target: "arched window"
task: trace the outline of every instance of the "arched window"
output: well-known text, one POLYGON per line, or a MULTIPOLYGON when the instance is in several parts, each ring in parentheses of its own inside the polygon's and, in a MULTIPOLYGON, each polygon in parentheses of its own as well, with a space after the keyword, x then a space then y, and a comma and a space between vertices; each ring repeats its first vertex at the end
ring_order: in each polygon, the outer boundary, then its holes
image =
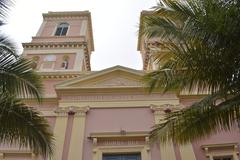
POLYGON ((37 69, 39 59, 41 59, 37 56, 36 56, 32 58, 32 64, 31 65, 32 69, 37 69))
POLYGON ((65 36, 68 30, 69 26, 69 24, 67 23, 60 23, 57 28, 55 34, 55 36, 65 36))
POLYGON ((64 57, 63 55, 63 60, 61 66, 63 69, 68 69, 69 59, 69 57, 65 55, 64 57))

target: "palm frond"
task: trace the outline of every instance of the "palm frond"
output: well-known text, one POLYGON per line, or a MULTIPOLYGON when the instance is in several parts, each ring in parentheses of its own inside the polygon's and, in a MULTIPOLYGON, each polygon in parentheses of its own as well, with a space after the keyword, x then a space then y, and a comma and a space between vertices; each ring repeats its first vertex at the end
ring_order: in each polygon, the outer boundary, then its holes
POLYGON ((53 153, 53 142, 54 140, 47 121, 41 116, 39 112, 32 108, 28 107, 19 100, 7 94, 1 94, 0 97, 0 140, 2 144, 8 144, 12 145, 18 144, 21 148, 23 147, 32 149, 35 154, 40 155, 44 157, 51 157, 53 153))
POLYGON ((16 57, 20 56, 18 54, 18 52, 17 47, 13 40, 9 37, 3 34, 0 34, 0 54, 3 55, 1 54, 5 55, 10 54, 16 57))
POLYGON ((14 2, 13 0, 0 0, 0 26, 6 23, 6 21, 8 17, 11 6, 15 3, 14 2))
POLYGON ((151 133, 151 139, 154 140, 159 139, 163 143, 169 140, 173 140, 177 143, 184 144, 192 141, 198 139, 204 138, 212 134, 223 131, 223 130, 228 131, 236 127, 239 122, 240 116, 240 107, 239 109, 240 102, 239 95, 231 98, 217 105, 216 106, 216 101, 223 97, 216 94, 214 95, 209 95, 199 102, 196 103, 192 106, 188 108, 183 110, 170 113, 157 125, 156 125, 154 129, 151 133))
POLYGON ((12 50, 11 52, 11 49, 4 45, 2 45, 2 48, 0 45, 0 50, 2 50, 2 52, 0 52, 0 89, 1 93, 7 92, 13 95, 16 95, 21 97, 30 98, 37 97, 39 101, 41 97, 41 92, 42 86, 40 77, 32 70, 31 65, 31 61, 29 61, 21 57, 16 56, 12 50))
POLYGON ((160 3, 156 6, 153 14, 146 17, 142 27, 144 36, 150 39, 152 38, 162 44, 154 49, 150 48, 152 57, 158 65, 159 69, 150 73, 145 76, 145 80, 149 87, 150 92, 157 88, 162 88, 164 92, 173 89, 179 91, 186 90, 190 93, 196 89, 198 93, 207 91, 210 95, 186 109, 171 113, 153 130, 151 138, 159 138, 163 141, 170 139, 180 143, 184 143, 195 139, 204 137, 222 130, 230 130, 239 120, 239 107, 240 103, 239 99, 240 87, 240 11, 240 5, 239 1, 229 0, 230 1, 220 0, 214 0, 194 1, 190 0, 182 1, 160 0, 160 3), (222 102, 217 105, 216 102, 222 102))

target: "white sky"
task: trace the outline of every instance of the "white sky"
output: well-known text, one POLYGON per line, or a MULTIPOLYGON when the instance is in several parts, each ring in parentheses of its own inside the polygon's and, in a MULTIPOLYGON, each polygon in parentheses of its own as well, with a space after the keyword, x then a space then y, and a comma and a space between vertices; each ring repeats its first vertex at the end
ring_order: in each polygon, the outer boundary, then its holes
POLYGON ((92 15, 93 33, 95 50, 92 54, 91 63, 92 70, 99 70, 117 65, 121 65, 136 69, 142 69, 142 62, 140 54, 137 50, 137 37, 140 12, 143 10, 147 10, 156 4, 157 0, 17 0, 12 10, 9 19, 9 24, 5 27, 7 32, 18 44, 20 48, 22 42, 30 42, 32 36, 35 36, 42 22, 42 13, 46 13, 49 11, 78 11, 89 10, 92 15))

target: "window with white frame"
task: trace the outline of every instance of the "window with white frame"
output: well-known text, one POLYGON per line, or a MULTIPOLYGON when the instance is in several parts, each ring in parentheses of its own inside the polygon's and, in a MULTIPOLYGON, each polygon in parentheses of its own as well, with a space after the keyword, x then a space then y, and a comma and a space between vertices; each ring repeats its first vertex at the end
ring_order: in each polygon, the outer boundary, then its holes
POLYGON ((67 33, 69 26, 69 24, 67 23, 60 23, 57 27, 56 31, 55 32, 55 36, 65 36, 67 33))
POLYGON ((206 158, 207 156, 209 160, 238 160, 238 154, 239 156, 238 147, 238 143, 227 143, 223 144, 215 144, 203 145, 202 147, 205 151, 206 158))

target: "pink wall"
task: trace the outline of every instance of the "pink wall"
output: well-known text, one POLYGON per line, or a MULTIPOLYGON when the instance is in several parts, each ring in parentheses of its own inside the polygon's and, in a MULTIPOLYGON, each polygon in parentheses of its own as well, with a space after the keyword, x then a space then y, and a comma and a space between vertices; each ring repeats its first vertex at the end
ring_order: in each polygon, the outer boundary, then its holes
POLYGON ((193 98, 189 97, 190 98, 183 98, 185 99, 181 98, 180 99, 180 103, 184 105, 185 106, 189 106, 193 104, 193 103, 198 101, 201 99, 197 98, 193 98))
MULTIPOLYGON (((240 141, 240 134, 239 130, 235 129, 237 130, 228 131, 224 131, 208 137, 204 139, 199 140, 192 143, 195 154, 197 158, 197 160, 207 160, 209 159, 205 157, 205 153, 203 149, 202 150, 202 145, 217 144, 234 143, 236 143, 236 141, 239 145, 240 141)), ((240 149, 239 150, 240 152, 240 149)))
POLYGON ((52 36, 50 37, 32 37, 32 43, 43 43, 50 42, 48 43, 55 42, 55 43, 62 42, 86 42, 86 37, 84 36, 66 36, 68 37, 62 36, 52 36))
POLYGON ((48 122, 50 126, 52 131, 54 130, 55 123, 56 121, 56 117, 52 116, 53 117, 45 117, 45 118, 48 122))
POLYGON ((69 115, 68 118, 66 132, 65 134, 64 145, 62 156, 62 158, 63 160, 67 160, 69 152, 70 145, 72 132, 72 129, 74 117, 73 115, 69 115))
POLYGON ((151 155, 151 160, 162 160, 160 156, 160 147, 159 143, 155 143, 151 145, 151 151, 150 149, 151 155))
MULTIPOLYGON (((208 158, 206 158, 205 153, 201 146, 203 145, 214 144, 234 143, 240 143, 240 134, 239 130, 234 130, 230 131, 225 131, 217 133, 216 134, 205 138, 197 141, 195 141, 192 143, 196 158, 198 159, 196 160, 208 160, 208 158)), ((180 99, 180 103, 186 106, 189 106, 200 99, 196 98, 189 98, 187 99, 180 99)))
POLYGON ((152 127, 154 124, 154 117, 152 112, 151 109, 147 108, 117 108, 113 109, 92 109, 87 113, 86 122, 84 146, 83 157, 84 160, 91 160, 92 158, 92 142, 88 138, 90 134, 90 133, 101 132, 118 132, 122 129, 126 130, 127 132, 142 131, 150 131, 152 127))
POLYGON ((43 86, 44 90, 44 95, 47 95, 45 94, 53 96, 55 95, 56 97, 55 86, 55 85, 65 80, 66 79, 60 79, 62 80, 56 79, 52 79, 54 80, 43 80, 43 82, 44 88, 43 86))

